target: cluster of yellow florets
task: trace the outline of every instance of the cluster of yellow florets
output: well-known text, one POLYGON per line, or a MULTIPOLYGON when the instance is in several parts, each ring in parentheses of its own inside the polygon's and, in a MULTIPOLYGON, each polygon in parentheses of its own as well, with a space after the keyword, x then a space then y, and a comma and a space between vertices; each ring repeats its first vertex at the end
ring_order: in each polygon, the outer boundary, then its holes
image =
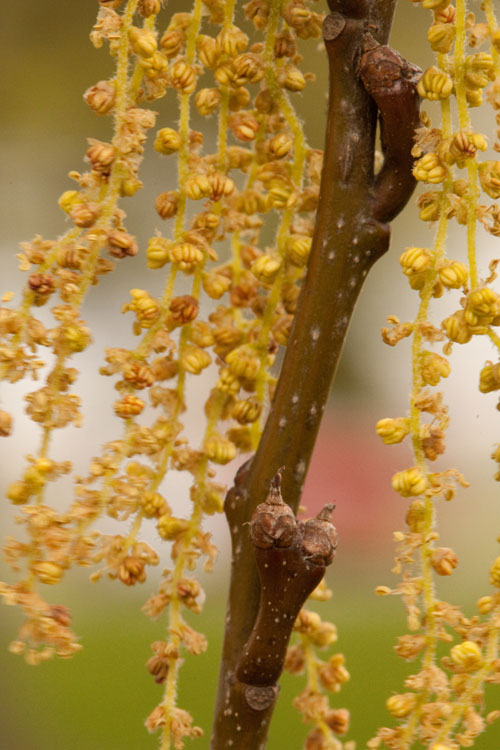
MULTIPOLYGON (((6 553, 14 569, 28 563, 27 591, 36 582, 56 584, 73 564, 100 564, 93 581, 105 573, 129 586, 145 582, 149 566, 158 565, 159 554, 138 539, 143 520, 154 524, 160 539, 171 543, 172 565, 144 609, 154 617, 167 608, 170 617, 168 643, 157 642, 149 669, 158 682, 166 682, 167 701, 152 713, 147 725, 171 734, 175 744, 200 732, 175 705, 175 682, 182 647, 199 654, 206 643, 183 619, 184 608, 199 612, 203 591, 184 574, 203 556, 209 569, 217 552, 201 526, 203 515, 222 511, 225 488, 214 480, 215 468, 256 447, 266 406, 274 391, 275 379, 268 373, 280 346, 286 346, 311 247, 323 152, 308 148, 291 101, 314 77, 301 69, 297 41, 319 38, 323 16, 306 0, 292 0, 284 4, 255 0, 245 3, 241 29, 234 21, 235 1, 194 0, 191 7, 173 15, 160 0, 99 0, 99 13, 90 38, 95 47, 107 46, 116 64, 115 74, 89 87, 84 99, 97 115, 112 118, 114 130, 108 142, 90 139, 86 155, 88 171, 70 173, 76 185, 59 196, 59 206, 71 221, 71 229, 56 243, 39 237, 22 245, 21 268, 30 272, 20 309, 0 308, 0 376, 13 382, 42 368, 41 347, 51 347, 56 361, 43 387, 27 396, 27 413, 45 431, 40 456, 31 457, 25 473, 8 487, 8 500, 27 511, 22 519, 30 540, 25 544, 10 541, 6 553), (155 207, 164 229, 151 235, 144 252, 147 266, 164 276, 162 295, 133 287, 122 311, 133 315, 133 332, 141 338, 132 350, 110 346, 101 374, 116 378, 117 397, 109 408, 123 422, 123 433, 92 460, 88 477, 77 479, 75 502, 63 517, 45 512, 43 523, 29 511, 34 500, 40 510, 48 484, 72 467, 46 457, 52 430, 80 420, 79 399, 71 390, 78 373, 68 360, 88 347, 92 336, 80 314, 87 290, 119 260, 139 253, 137 238, 127 230, 119 199, 130 198, 143 187, 139 172, 148 133, 154 127, 153 148, 177 175, 177 186, 156 196, 155 207), (188 381, 210 372, 214 383, 206 402, 207 427, 194 445, 185 438, 182 420, 188 381), (190 512, 175 516, 160 486, 170 470, 191 473, 190 512), (132 524, 127 534, 101 535, 88 527, 102 514, 132 524), (204 135, 191 126, 194 109, 199 116, 216 119, 216 148, 205 148, 204 135), (179 111, 163 122, 148 105, 168 93, 177 97, 179 111), (55 327, 48 328, 32 314, 33 308, 54 301, 55 327)), ((29 661, 37 660, 46 630, 34 624, 31 599, 21 600, 33 627, 24 631, 34 647, 24 651, 29 661)), ((65 622, 54 650, 67 653, 76 647, 65 622)), ((0 410, 0 435, 8 435, 14 426, 8 412, 0 410)), ((345 715, 329 717, 332 730, 342 735, 347 727, 345 715)), ((17 602, 13 586, 1 592, 17 602)), ((61 613, 43 613, 57 624, 61 613)))
MULTIPOLYGON (((458 556, 452 548, 433 546, 439 535, 435 529, 435 499, 452 499, 456 484, 468 484, 456 470, 431 473, 428 464, 444 452, 448 414, 440 393, 434 389, 449 375, 452 344, 465 344, 475 336, 489 336, 498 347, 500 340, 494 328, 500 325, 499 296, 490 286, 495 277, 495 262, 486 281, 478 274, 475 251, 475 226, 478 219, 491 234, 500 235, 498 207, 479 204, 481 190, 493 200, 499 196, 500 161, 480 157, 488 148, 487 138, 473 128, 467 109, 481 105, 484 92, 496 110, 500 110, 500 66, 498 54, 498 29, 491 2, 484 2, 485 21, 477 21, 473 13, 466 15, 464 2, 450 3, 446 0, 411 0, 432 11, 432 22, 427 35, 431 47, 436 53, 436 63, 425 71, 416 88, 422 99, 441 103, 441 125, 435 128, 424 113, 413 152, 415 159, 413 174, 418 181, 433 187, 418 197, 421 220, 438 224, 434 247, 408 247, 400 257, 401 268, 412 289, 418 291, 421 305, 415 322, 402 323, 391 315, 392 327, 383 329, 384 340, 392 346, 411 335, 413 383, 409 416, 381 419, 375 430, 387 445, 399 443, 409 436, 413 445, 414 465, 396 473, 392 480, 393 489, 411 502, 406 516, 407 530, 395 532, 397 546, 395 572, 404 574, 402 582, 393 589, 378 586, 377 593, 401 595, 408 613, 408 626, 414 633, 400 637, 395 651, 406 660, 422 658, 421 670, 406 679, 407 692, 389 697, 386 708, 401 723, 395 728, 383 727, 368 744, 369 748, 389 747, 395 750, 420 742, 433 750, 448 750, 459 745, 468 747, 496 714, 483 718, 478 707, 482 701, 484 680, 496 681, 498 669, 493 654, 497 654, 499 595, 482 598, 478 603, 479 612, 489 620, 466 619, 455 606, 435 599, 433 575, 450 576, 458 565, 458 556), (467 262, 445 257, 447 225, 452 220, 467 227, 467 262), (443 319, 439 327, 430 321, 430 302, 446 293, 459 293, 457 310, 443 319), (438 640, 451 641, 458 635, 459 640, 437 666, 435 652, 438 640), (459 127, 453 126, 452 103, 456 103, 459 127), (429 347, 444 341, 443 355, 429 347), (423 422, 423 414, 430 415, 431 421, 423 422), (478 51, 480 44, 490 48, 478 51)), ((480 371, 480 390, 484 393, 500 390, 499 364, 489 360, 480 371)), ((498 559, 490 569, 490 582, 498 588, 500 581, 498 559)), ((500 464, 500 449, 492 455, 500 464)))

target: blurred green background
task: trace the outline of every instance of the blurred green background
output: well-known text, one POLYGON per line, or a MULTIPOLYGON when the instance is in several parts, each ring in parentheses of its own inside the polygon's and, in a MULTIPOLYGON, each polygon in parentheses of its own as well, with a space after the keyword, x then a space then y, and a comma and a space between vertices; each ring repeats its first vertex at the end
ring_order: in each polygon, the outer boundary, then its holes
MULTIPOLYGON (((352 679, 331 702, 351 708, 352 728, 348 738, 357 739, 360 748, 379 726, 390 721, 383 705, 388 695, 399 690, 411 666, 399 662, 392 649, 397 635, 405 632, 404 612, 397 598, 378 599, 372 592, 377 584, 393 585, 391 531, 402 527, 406 504, 390 490, 390 476, 411 461, 406 448, 381 446, 373 430, 377 418, 406 414, 410 377, 408 341, 391 351, 382 345, 378 331, 389 313, 411 320, 419 300, 399 273, 398 254, 408 245, 431 245, 433 233, 416 218, 414 199, 406 212, 394 223, 392 251, 378 263, 368 279, 353 322, 303 499, 311 512, 324 502, 335 501, 341 544, 329 578, 335 597, 319 611, 338 625, 338 649, 345 653, 352 679)), ((95 1, 28 0, 3 3, 0 31, 1 99, 0 271, 2 290, 19 289, 24 277, 15 269, 18 243, 39 233, 51 239, 65 230, 65 220, 55 201, 61 192, 72 187, 66 172, 82 168, 87 137, 110 138, 110 122, 93 114, 82 100, 83 91, 96 81, 111 74, 112 65, 105 49, 95 50, 87 39, 97 11, 95 1)), ((158 580, 157 572, 142 587, 131 590, 111 582, 90 585, 83 570, 46 594, 51 602, 69 604, 84 650, 69 662, 54 661, 33 669, 6 650, 20 623, 19 613, 3 606, 0 612, 0 746, 4 750, 144 750, 158 746, 157 737, 148 737, 142 723, 161 697, 162 689, 154 685, 144 666, 150 655, 149 643, 163 636, 165 622, 152 623, 139 610, 158 580)), ((482 397, 477 390, 478 370, 491 353, 482 340, 455 352, 445 391, 452 419, 448 453, 438 464, 440 468, 459 465, 473 485, 440 510, 441 543, 456 548, 461 563, 453 577, 440 583, 439 595, 472 611, 473 600, 489 591, 487 569, 497 551, 498 495, 489 454, 500 434, 494 396, 482 397)), ((97 445, 115 436, 117 427, 111 415, 112 384, 98 375, 103 345, 128 346, 132 341, 129 320, 118 315, 131 285, 160 291, 163 273, 147 271, 143 254, 127 260, 91 294, 83 314, 94 332, 94 344, 76 364, 84 373, 79 390, 84 402, 85 426, 80 430, 68 429, 54 441, 54 454, 61 458, 77 454, 76 469, 83 473, 97 445)), ((223 519, 215 519, 210 526, 221 548, 221 558, 211 579, 202 578, 208 595, 204 613, 190 622, 210 637, 207 654, 186 659, 181 678, 179 702, 207 732, 198 746, 207 748, 217 675, 229 551, 223 519)), ((155 194, 173 184, 168 160, 158 162, 148 151, 141 176, 147 187, 126 205, 128 228, 144 243, 160 222, 152 206, 155 194)), ((39 438, 23 412, 24 385, 2 385, 2 400, 16 414, 16 433, 1 445, 1 490, 20 473, 26 451, 34 450, 39 438)), ((296 99, 311 146, 322 147, 327 83, 325 59, 320 46, 313 43, 304 68, 316 72, 318 80, 296 99)), ((392 44, 424 69, 431 62, 424 37, 429 15, 405 0, 399 0, 392 44)), ((268 748, 298 750, 305 731, 291 705, 291 698, 303 687, 303 678, 285 677, 268 748)), ((169 502, 181 504, 186 484, 177 479, 164 490, 169 502)), ((156 104, 160 125, 171 125, 172 95, 156 104)), ((460 260, 464 257, 463 232, 450 235, 449 253, 460 260)), ((489 750, 500 745, 500 732, 493 728, 476 745, 489 750)), ((483 270, 496 251, 483 232, 480 236, 483 270)), ((5 534, 14 532, 12 508, 6 503, 1 512, 5 534)), ((55 501, 63 507, 69 503, 70 484, 58 483, 55 501)), ((459 302, 448 297, 436 304, 438 322, 441 308, 453 311, 459 302)), ((186 430, 196 437, 200 429, 196 412, 186 430)), ((498 688, 489 697, 491 708, 500 706, 498 688)), ((203 394, 191 391, 190 398, 201 407, 203 394)), ((172 10, 185 9, 185 2, 168 3, 172 10)), ((483 130, 491 131, 491 116, 483 130)))

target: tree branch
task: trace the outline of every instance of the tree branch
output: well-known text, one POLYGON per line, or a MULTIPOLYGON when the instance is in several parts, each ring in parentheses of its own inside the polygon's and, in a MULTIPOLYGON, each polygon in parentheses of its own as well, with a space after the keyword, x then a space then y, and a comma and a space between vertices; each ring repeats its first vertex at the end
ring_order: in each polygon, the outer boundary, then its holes
MULTIPOLYGON (((390 233, 388 222, 404 206, 414 189, 410 154, 414 129, 418 120, 418 98, 415 92, 412 68, 386 45, 396 0, 329 0, 331 13, 324 21, 324 38, 329 62, 330 84, 326 140, 318 209, 310 259, 274 399, 256 455, 240 470, 226 499, 225 508, 233 544, 231 580, 212 748, 220 750, 234 737, 231 716, 236 698, 235 673, 244 644, 249 640, 259 609, 259 582, 251 540, 246 525, 264 496, 278 467, 286 466, 282 488, 288 504, 296 513, 314 445, 347 329, 360 290, 371 265, 388 250, 390 233), (385 162, 379 176, 374 175, 375 134, 380 115, 385 162)), ((244 747, 265 747, 262 743, 244 747)), ((240 733, 237 747, 242 747, 240 733)))
POLYGON ((258 612, 253 630, 241 653, 234 673, 231 677, 225 695, 225 732, 228 737, 237 738, 237 750, 247 750, 264 747, 270 718, 279 692, 277 682, 282 672, 288 643, 297 616, 307 598, 323 578, 326 566, 333 561, 337 544, 336 530, 330 520, 333 506, 328 505, 314 518, 305 523, 297 522, 292 511, 281 496, 281 475, 277 473, 265 502, 258 506, 250 523, 250 536, 254 549, 260 583, 260 596, 258 612))

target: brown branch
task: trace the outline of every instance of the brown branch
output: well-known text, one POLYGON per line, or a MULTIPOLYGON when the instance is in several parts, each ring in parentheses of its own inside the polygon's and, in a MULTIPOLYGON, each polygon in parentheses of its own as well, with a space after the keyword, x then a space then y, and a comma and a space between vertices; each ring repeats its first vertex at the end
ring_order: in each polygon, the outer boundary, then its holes
MULTIPOLYGON (((296 512, 308 467, 347 329, 360 289, 373 263, 388 250, 390 231, 387 223, 408 200, 415 185, 410 169, 413 131, 418 119, 418 104, 411 69, 386 43, 396 0, 330 0, 331 14, 325 19, 324 36, 329 62, 330 84, 326 140, 318 209, 310 259, 274 399, 257 452, 240 471, 226 499, 225 508, 233 544, 232 571, 212 747, 221 750, 235 736, 230 718, 236 696, 235 674, 244 643, 249 640, 259 609, 260 588, 252 544, 245 526, 263 498, 278 467, 286 466, 282 490, 290 507, 296 512), (374 175, 375 134, 379 116, 386 161, 378 177, 374 175)), ((242 733, 236 741, 241 748, 242 733)), ((247 748, 265 746, 248 744, 247 748)))
POLYGON ((334 506, 328 505, 313 519, 305 523, 297 522, 291 509, 283 500, 280 492, 281 476, 277 473, 265 502, 257 507, 249 526, 260 582, 260 597, 257 617, 251 634, 241 653, 234 673, 230 678, 225 695, 225 727, 227 736, 237 738, 237 748, 241 750, 264 747, 271 715, 279 692, 277 682, 282 672, 288 643, 297 616, 306 599, 323 578, 326 566, 333 561, 337 544, 337 533, 329 518, 334 506))

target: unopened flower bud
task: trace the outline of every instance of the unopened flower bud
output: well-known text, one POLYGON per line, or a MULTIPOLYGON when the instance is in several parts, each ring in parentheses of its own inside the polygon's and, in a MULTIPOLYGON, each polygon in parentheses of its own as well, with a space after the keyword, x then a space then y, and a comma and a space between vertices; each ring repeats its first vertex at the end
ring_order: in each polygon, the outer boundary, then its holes
POLYGON ((115 85, 113 81, 100 81, 84 93, 84 98, 88 105, 96 112, 101 115, 109 113, 113 109, 115 101, 115 85))
POLYGON ((452 549, 444 547, 440 547, 433 550, 431 557, 431 565, 438 575, 447 576, 451 574, 458 564, 458 558, 456 554, 452 549))
POLYGON ((228 463, 236 457, 237 450, 235 444, 230 440, 218 434, 214 434, 207 439, 204 444, 204 452, 208 457, 209 459, 215 463, 224 465, 224 464, 228 463))
POLYGON ((400 443, 410 431, 410 420, 407 418, 397 418, 393 419, 389 418, 385 418, 378 421, 376 425, 376 432, 382 439, 385 444, 390 445, 400 443))
POLYGON ((178 210, 179 196, 178 191, 173 190, 158 194, 155 203, 156 210, 160 217, 165 220, 171 218, 176 215, 178 210))
POLYGON ((426 476, 420 468, 416 467, 412 467, 412 468, 404 470, 395 474, 392 479, 392 486, 394 490, 404 497, 418 496, 428 488, 428 481, 426 476))
POLYGON ((154 144, 155 150, 163 154, 168 155, 178 151, 182 144, 182 138, 178 132, 170 128, 162 128, 157 132, 154 144))
POLYGON ((481 667, 483 663, 483 660, 480 648, 476 642, 467 640, 456 645, 451 649, 450 654, 451 660, 456 667, 465 672, 470 672, 475 671, 481 667))

